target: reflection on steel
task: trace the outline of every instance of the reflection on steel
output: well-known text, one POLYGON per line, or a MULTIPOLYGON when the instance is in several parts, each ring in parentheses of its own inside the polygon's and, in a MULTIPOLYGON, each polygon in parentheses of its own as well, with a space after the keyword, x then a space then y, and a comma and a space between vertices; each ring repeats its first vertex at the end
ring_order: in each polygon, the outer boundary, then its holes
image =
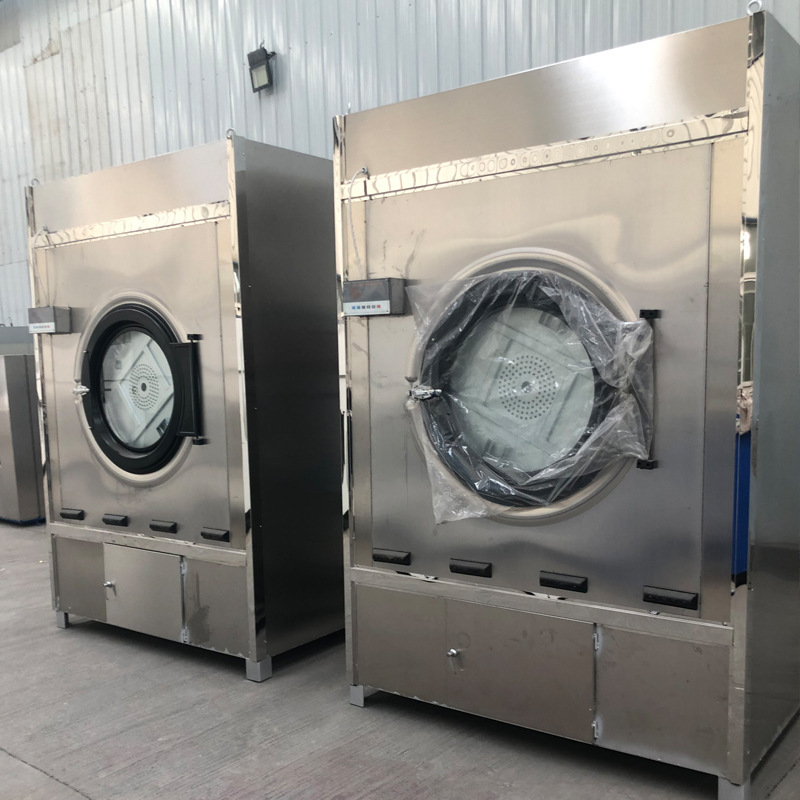
POLYGON ((48 467, 47 521, 53 547, 53 600, 59 622, 74 614, 246 659, 246 677, 259 681, 271 676, 271 657, 342 627, 340 512, 338 482, 340 439, 337 406, 336 322, 330 162, 233 137, 225 141, 29 189, 29 223, 34 299, 45 296, 71 309, 71 334, 37 336, 48 467))
POLYGON ((23 349, 5 345, 0 339, 0 519, 23 523, 38 522, 44 515, 43 491, 35 381, 35 365, 33 355, 15 351, 23 349), (3 354, 5 349, 14 354, 3 354))
MULTIPOLYGON (((748 128, 748 114, 746 109, 738 109, 676 124, 647 127, 614 135, 533 147, 498 153, 375 176, 356 184, 358 191, 352 199, 418 190, 441 184, 473 179, 478 180, 490 177, 620 156, 691 144, 726 136, 744 135, 748 128)), ((348 200, 352 195, 354 177, 348 190, 348 200)))
MULTIPOLYGON (((431 307, 401 316, 344 317, 342 414, 349 427, 346 565, 350 701, 360 706, 371 689, 383 690, 718 775, 720 798, 745 796, 751 774, 800 706, 800 522, 796 483, 800 468, 800 424, 795 406, 800 389, 800 331, 797 220, 800 215, 800 47, 768 13, 336 119, 337 264, 341 280, 403 278, 413 294, 429 291, 431 307), (531 358, 511 357, 488 343, 468 398, 435 428, 414 429, 413 419, 452 377, 453 359, 426 378, 420 368, 420 318, 435 332, 463 280, 530 269, 544 258, 554 273, 569 276, 628 326, 653 308, 654 392, 652 457, 659 469, 630 469, 632 459, 620 459, 612 473, 584 473, 572 506, 512 507, 507 494, 473 506, 464 498, 497 489, 464 479, 463 459, 480 460, 520 480, 526 431, 556 403, 569 410, 531 358), (495 407, 516 412, 520 436, 494 436, 495 407), (437 526, 433 498, 462 516, 437 526), (350 201, 348 179, 359 165, 368 165, 370 176, 354 183, 350 201), (377 557, 386 551, 404 555, 402 567, 377 557)), ((452 326, 459 348, 483 347, 474 306, 465 302, 452 326)), ((592 312, 580 329, 595 336, 599 313, 592 312)), ((546 449, 554 431, 543 428, 532 445, 546 449)), ((507 324, 509 301, 489 307, 507 324)), ((510 335, 520 350, 527 346, 518 326, 510 335)), ((570 318, 559 303, 555 318, 570 318)))
POLYGON ((230 203, 226 201, 215 203, 198 205, 132 217, 95 223, 79 227, 55 231, 46 230, 47 236, 34 237, 32 247, 37 250, 111 237, 116 237, 176 226, 183 226, 200 223, 220 218, 227 218, 230 214, 230 203))

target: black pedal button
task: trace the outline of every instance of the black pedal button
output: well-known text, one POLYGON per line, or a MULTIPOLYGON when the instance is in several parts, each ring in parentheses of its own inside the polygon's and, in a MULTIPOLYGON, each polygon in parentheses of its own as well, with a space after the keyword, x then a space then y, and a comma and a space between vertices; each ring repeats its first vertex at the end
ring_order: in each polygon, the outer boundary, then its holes
POLYGON ((201 528, 201 537, 208 540, 224 542, 230 542, 230 532, 226 530, 207 528, 201 528))

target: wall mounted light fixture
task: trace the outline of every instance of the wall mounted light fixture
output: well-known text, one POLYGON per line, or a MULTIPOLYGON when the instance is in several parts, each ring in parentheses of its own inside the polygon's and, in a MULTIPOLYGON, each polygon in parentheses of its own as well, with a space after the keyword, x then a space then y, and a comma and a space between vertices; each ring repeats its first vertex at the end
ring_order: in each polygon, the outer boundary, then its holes
POLYGON ((258 92, 272 87, 273 83, 273 76, 270 61, 275 55, 275 52, 269 52, 262 46, 252 52, 248 53, 248 60, 251 78, 252 88, 253 92, 258 92))

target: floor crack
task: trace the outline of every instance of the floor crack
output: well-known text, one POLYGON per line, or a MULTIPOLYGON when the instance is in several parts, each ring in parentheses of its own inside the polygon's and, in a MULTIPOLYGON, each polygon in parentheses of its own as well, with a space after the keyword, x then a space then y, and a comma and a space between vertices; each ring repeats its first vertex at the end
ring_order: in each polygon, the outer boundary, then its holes
POLYGON ((89 796, 81 791, 43 769, 31 763, 0 746, 0 752, 1 752, 16 760, 37 771, 54 781, 64 786, 87 800, 94 800, 89 796))

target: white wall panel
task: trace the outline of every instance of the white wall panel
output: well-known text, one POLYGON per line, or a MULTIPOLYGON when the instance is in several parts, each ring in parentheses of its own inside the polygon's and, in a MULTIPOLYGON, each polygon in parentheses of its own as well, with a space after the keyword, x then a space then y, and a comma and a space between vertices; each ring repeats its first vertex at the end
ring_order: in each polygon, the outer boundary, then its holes
MULTIPOLYGON (((604 49, 742 16, 746 0, 25 0, 19 4, 19 43, 0 53, 0 321, 23 324, 28 303, 23 188, 31 179, 50 180, 135 160, 224 137, 227 128, 263 141, 324 156, 331 154, 331 116, 448 89, 604 49), (273 92, 251 93, 246 55, 262 42, 277 54, 273 61, 276 83, 273 92)), ((796 37, 800 36, 800 3, 796 0, 768 0, 764 3, 796 37)))

